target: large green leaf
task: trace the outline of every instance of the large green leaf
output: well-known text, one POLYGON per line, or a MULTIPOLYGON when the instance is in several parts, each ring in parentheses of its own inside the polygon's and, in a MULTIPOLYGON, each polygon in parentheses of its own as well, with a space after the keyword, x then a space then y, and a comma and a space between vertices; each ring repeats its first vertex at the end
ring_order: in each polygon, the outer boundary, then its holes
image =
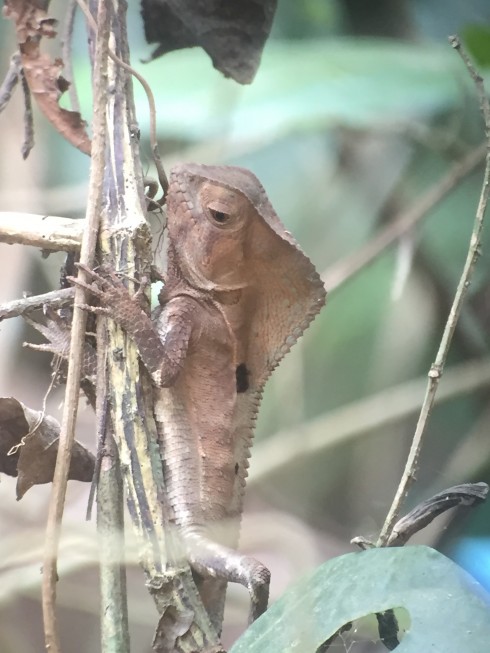
POLYGON ((321 566, 308 577, 286 592, 233 646, 230 653, 315 653, 318 647, 349 622, 375 612, 382 612, 391 608, 405 608, 410 615, 410 626, 397 649, 397 653, 481 653, 488 650, 490 639, 490 599, 474 579, 443 555, 427 547, 416 546, 407 548, 375 549, 334 558, 321 566))
MULTIPOLYGON (((229 136, 237 141, 250 140, 270 141, 294 130, 316 129, 341 123, 356 127, 397 125, 402 121, 422 118, 461 102, 461 85, 467 82, 461 63, 451 48, 429 43, 410 44, 378 39, 344 39, 273 41, 268 44, 257 77, 252 85, 243 87, 223 78, 215 71, 206 55, 198 49, 178 51, 147 65, 138 62, 138 54, 133 59, 133 65, 145 76, 153 91, 158 108, 158 123, 161 136, 195 139, 229 136)), ((83 114, 89 115, 89 100, 90 78, 88 60, 78 60, 76 67, 76 78, 80 84, 83 114)), ((147 100, 135 83, 138 119, 144 128, 148 113, 147 100)))

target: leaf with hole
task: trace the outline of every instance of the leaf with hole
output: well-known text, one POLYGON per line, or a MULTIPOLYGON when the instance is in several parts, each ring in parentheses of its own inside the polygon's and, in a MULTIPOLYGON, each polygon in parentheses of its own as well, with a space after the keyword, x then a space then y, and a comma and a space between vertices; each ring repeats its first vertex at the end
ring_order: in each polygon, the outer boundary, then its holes
POLYGON ((420 653, 424 651, 451 653, 481 653, 487 649, 490 638, 490 598, 475 580, 445 556, 427 547, 415 547, 376 549, 344 555, 328 561, 285 593, 267 612, 250 627, 231 649, 230 653, 316 653, 325 649, 325 643, 353 621, 374 613, 378 614, 397 608, 405 609, 410 617, 407 632, 399 634, 400 643, 396 648, 397 653, 420 653))

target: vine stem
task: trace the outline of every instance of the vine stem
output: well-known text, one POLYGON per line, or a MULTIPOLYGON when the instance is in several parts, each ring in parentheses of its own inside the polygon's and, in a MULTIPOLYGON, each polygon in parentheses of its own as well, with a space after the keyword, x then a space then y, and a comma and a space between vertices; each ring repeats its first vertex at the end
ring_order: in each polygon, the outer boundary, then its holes
POLYGON ((483 182, 465 263, 441 340, 436 357, 429 371, 426 390, 410 450, 402 477, 395 496, 377 541, 377 546, 385 546, 389 539, 400 512, 402 505, 415 478, 419 467, 419 459, 428 420, 430 416, 455 329, 461 314, 463 303, 472 279, 474 268, 480 254, 483 225, 490 189, 490 104, 485 92, 483 80, 474 67, 458 36, 452 36, 448 38, 452 47, 458 52, 475 84, 479 99, 481 112, 483 116, 487 149, 483 182))

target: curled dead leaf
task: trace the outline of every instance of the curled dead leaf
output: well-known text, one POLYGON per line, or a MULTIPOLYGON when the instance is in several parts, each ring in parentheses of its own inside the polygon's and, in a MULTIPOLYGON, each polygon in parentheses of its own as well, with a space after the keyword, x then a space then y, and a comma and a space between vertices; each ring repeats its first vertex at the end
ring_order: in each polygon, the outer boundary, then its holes
POLYGON ((36 100, 41 110, 61 135, 83 152, 90 155, 91 143, 85 128, 86 124, 79 113, 61 108, 58 103, 62 94, 69 84, 61 75, 63 64, 60 59, 53 60, 47 55, 41 53, 40 46, 43 37, 52 38, 56 35, 55 27, 56 21, 48 16, 45 10, 39 7, 37 3, 32 0, 6 0, 3 12, 5 17, 12 19, 15 23, 18 42, 24 74, 31 93, 36 100))
MULTIPOLYGON (((17 499, 19 500, 33 485, 51 482, 53 478, 59 441, 60 425, 53 417, 31 409, 12 397, 1 397, 0 402, 0 471, 10 476, 17 477, 17 499)), ((93 454, 75 440, 70 466, 68 479, 90 482, 94 474, 95 460, 93 454)))

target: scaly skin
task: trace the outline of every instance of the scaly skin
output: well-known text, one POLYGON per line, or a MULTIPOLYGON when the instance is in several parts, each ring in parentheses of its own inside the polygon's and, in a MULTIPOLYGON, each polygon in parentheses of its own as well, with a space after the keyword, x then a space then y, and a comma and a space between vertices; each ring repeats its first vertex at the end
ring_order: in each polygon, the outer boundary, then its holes
POLYGON ((254 427, 264 386, 269 375, 319 311, 325 300, 325 289, 315 269, 277 217, 260 183, 248 170, 187 164, 172 169, 168 197, 168 267, 159 307, 151 320, 111 270, 98 274, 85 269, 93 281, 89 288, 100 302, 93 310, 108 314, 121 325, 136 342, 142 360, 155 382, 155 414, 158 425, 167 493, 205 604, 217 632, 221 632, 226 582, 239 582, 247 587, 251 596, 251 621, 267 608, 269 572, 260 562, 237 553, 240 519, 254 427))

